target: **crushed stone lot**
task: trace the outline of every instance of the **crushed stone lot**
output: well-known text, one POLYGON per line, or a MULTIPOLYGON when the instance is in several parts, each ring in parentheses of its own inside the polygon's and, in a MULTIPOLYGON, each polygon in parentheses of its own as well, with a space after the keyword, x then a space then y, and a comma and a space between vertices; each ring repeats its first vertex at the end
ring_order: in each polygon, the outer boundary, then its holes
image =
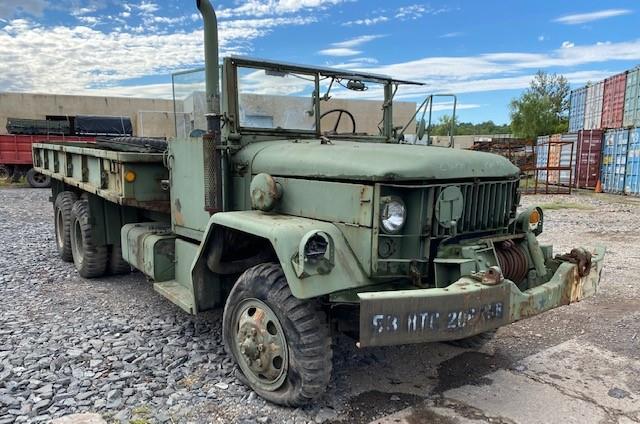
POLYGON ((165 422, 262 423, 337 423, 400 422, 415 423, 498 422, 598 422, 627 423, 640 422, 640 294, 637 274, 640 269, 640 199, 587 193, 552 196, 523 196, 523 205, 541 204, 547 207, 541 243, 554 243, 555 253, 565 253, 577 246, 591 247, 599 243, 608 247, 600 292, 595 297, 498 330, 497 337, 479 352, 438 343, 357 350, 353 340, 343 336, 335 338, 333 379, 328 392, 313 405, 295 409, 274 406, 257 397, 235 378, 233 363, 222 347, 220 330, 221 310, 193 318, 160 296, 141 273, 88 280, 79 277, 72 265, 57 258, 49 190, 0 188, 0 400, 0 424, 49 421, 55 417, 78 412, 98 412, 109 422, 159 423, 165 422), (551 421, 540 409, 554 411, 551 421))

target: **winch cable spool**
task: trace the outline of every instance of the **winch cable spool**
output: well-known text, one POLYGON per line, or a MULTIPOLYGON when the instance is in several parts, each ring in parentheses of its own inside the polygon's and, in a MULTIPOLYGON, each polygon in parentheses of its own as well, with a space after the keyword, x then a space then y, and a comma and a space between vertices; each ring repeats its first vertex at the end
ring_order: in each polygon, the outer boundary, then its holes
POLYGON ((519 283, 525 279, 528 271, 528 262, 525 254, 521 247, 517 245, 511 240, 507 240, 496 245, 496 253, 499 264, 505 278, 506 278, 516 283, 519 283))

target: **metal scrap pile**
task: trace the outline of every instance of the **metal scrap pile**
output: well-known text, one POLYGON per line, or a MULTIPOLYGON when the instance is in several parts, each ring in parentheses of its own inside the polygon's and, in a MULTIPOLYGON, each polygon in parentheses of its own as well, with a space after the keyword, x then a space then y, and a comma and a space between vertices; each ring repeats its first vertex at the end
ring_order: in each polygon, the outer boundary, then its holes
POLYGON ((493 138, 489 141, 476 141, 470 149, 473 150, 498 154, 507 158, 515 165, 519 167, 522 171, 527 171, 535 168, 535 141, 522 139, 510 138, 493 138))

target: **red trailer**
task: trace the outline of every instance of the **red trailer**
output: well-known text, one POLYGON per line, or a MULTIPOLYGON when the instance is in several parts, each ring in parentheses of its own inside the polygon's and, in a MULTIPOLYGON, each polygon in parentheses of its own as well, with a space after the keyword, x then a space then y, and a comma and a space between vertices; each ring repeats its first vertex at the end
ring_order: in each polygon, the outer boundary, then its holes
POLYGON ((69 142, 95 142, 95 137, 82 137, 50 135, 18 135, 9 134, 5 135, 0 135, 0 179, 16 180, 23 175, 26 175, 27 182, 33 187, 41 188, 50 186, 50 178, 36 172, 32 167, 32 150, 31 146, 33 143, 46 141, 69 142))

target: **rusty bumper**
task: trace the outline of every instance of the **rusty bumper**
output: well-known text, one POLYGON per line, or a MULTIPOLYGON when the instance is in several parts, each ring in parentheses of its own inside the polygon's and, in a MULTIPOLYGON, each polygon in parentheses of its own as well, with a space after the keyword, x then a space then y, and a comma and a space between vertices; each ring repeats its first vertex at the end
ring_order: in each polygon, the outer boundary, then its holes
POLYGON ((445 288, 359 293, 360 307, 360 347, 452 340, 468 337, 535 315, 557 307, 575 302, 595 294, 603 266, 604 248, 600 247, 593 252, 591 271, 581 278, 577 265, 567 261, 561 262, 551 279, 545 283, 523 292, 513 282, 506 280, 499 284, 490 286, 470 278, 462 278, 445 288))

